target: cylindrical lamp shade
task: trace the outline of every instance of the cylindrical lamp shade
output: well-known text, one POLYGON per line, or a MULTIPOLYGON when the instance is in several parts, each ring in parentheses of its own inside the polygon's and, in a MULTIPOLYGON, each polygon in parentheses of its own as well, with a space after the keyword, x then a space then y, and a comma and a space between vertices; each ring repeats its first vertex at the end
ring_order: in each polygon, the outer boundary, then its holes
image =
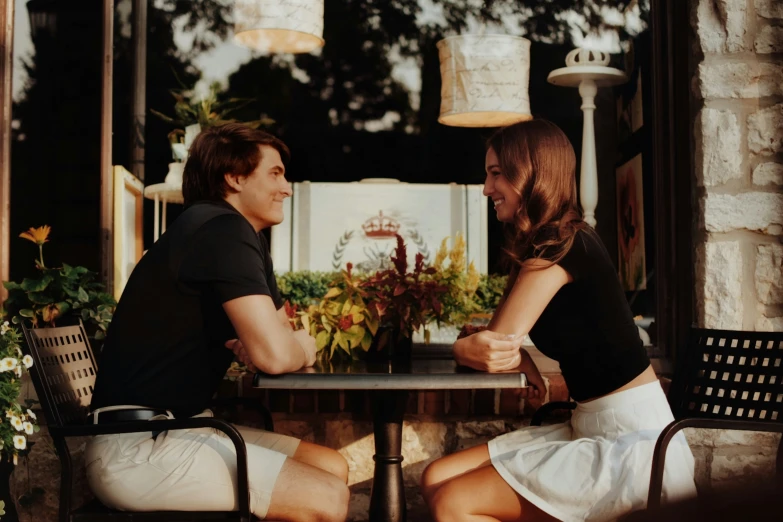
POLYGON ((465 35, 448 37, 437 43, 439 53, 442 84, 439 122, 445 125, 467 127, 496 127, 532 119, 528 92, 530 57, 530 41, 521 37, 505 35, 465 35))
POLYGON ((234 38, 237 43, 256 50, 272 53, 306 53, 323 46, 324 0, 236 0, 234 11, 234 38))

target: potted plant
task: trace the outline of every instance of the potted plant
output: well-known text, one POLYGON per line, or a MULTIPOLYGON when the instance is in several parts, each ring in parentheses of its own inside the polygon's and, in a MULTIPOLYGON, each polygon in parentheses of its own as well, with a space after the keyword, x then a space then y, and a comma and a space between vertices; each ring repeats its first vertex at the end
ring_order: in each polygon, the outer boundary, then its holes
POLYGON ((15 505, 10 493, 10 476, 18 460, 18 455, 25 455, 29 448, 27 438, 39 430, 36 415, 28 408, 19 403, 22 377, 32 365, 33 361, 30 355, 22 355, 20 332, 7 321, 0 323, 0 519, 7 515, 10 519, 16 520, 15 505))
MULTIPOLYGON (((177 127, 167 135, 171 145, 174 162, 169 164, 169 171, 164 182, 171 185, 181 186, 184 166, 188 150, 193 140, 200 133, 200 129, 238 121, 229 117, 231 113, 251 103, 253 99, 241 98, 231 98, 224 100, 218 100, 222 89, 219 82, 212 82, 207 95, 199 98, 193 89, 188 89, 183 84, 181 89, 173 89, 169 91, 175 100, 173 118, 151 108, 152 113, 161 119, 177 127)), ((271 125, 275 121, 262 115, 259 119, 242 123, 252 128, 271 125)))
POLYGON ((447 240, 443 241, 432 266, 425 266, 421 253, 415 256, 414 266, 409 271, 406 245, 398 234, 396 248, 391 258, 391 267, 367 274, 355 272, 350 262, 320 301, 301 310, 296 306, 287 305, 288 312, 297 327, 305 327, 315 337, 318 349, 329 359, 339 354, 355 357, 366 353, 371 357, 405 357, 410 351, 413 332, 423 328, 428 340, 428 325, 435 323, 455 324, 466 319, 477 306, 472 300, 479 281, 479 275, 471 263, 466 269, 464 240, 459 235, 450 251, 447 246, 447 240))
POLYGON ((38 259, 34 260, 39 276, 32 278, 26 278, 20 283, 8 281, 2 283, 9 293, 0 314, 8 316, 13 324, 20 324, 25 319, 31 327, 46 326, 55 326, 57 321, 63 318, 78 318, 84 322, 87 333, 96 340, 103 340, 117 302, 111 295, 103 291, 104 287, 97 279, 97 274, 82 266, 71 266, 63 263, 61 267, 47 267, 44 262, 43 246, 47 241, 52 228, 45 225, 21 233, 19 236, 38 245, 38 259))

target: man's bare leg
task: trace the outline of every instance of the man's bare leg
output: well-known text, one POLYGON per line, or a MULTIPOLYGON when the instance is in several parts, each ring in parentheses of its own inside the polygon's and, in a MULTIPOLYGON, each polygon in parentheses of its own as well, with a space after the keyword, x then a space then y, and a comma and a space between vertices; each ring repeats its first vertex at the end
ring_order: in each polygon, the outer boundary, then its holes
POLYGON ((297 461, 323 470, 339 478, 343 483, 347 483, 348 479, 348 464, 346 460, 338 451, 322 446, 302 441, 296 451, 292 458, 297 461))
POLYGON ((274 487, 266 519, 284 522, 309 522, 315 520, 327 522, 344 522, 348 514, 349 491, 344 481, 335 475, 324 470, 290 458, 285 461, 274 487))

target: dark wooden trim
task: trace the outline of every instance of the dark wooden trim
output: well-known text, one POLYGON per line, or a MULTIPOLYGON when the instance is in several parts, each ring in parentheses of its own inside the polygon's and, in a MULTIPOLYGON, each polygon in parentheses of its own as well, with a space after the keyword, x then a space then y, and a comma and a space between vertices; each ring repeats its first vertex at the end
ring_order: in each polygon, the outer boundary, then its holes
POLYGON ((651 0, 651 25, 653 44, 653 158, 656 220, 654 224, 656 231, 657 302, 658 346, 666 357, 673 360, 677 357, 677 349, 687 343, 688 331, 693 320, 693 216, 692 193, 690 82, 690 48, 689 2, 681 0, 651 0))
MULTIPOLYGON (((10 279, 10 201, 11 175, 10 156, 12 96, 13 42, 14 0, 0 0, 0 104, 2 104, 2 115, 0 119, 0 281, 6 281, 10 279)), ((0 285, 0 305, 6 297, 5 289, 0 285)))
POLYGON ((133 0, 132 7, 132 75, 131 129, 129 146, 130 150, 130 171, 143 182, 145 181, 145 140, 146 118, 146 93, 147 39, 147 0, 133 0))
POLYGON ((113 50, 114 0, 103 0, 102 21, 103 25, 102 52, 102 88, 100 168, 101 190, 100 196, 101 260, 101 273, 103 282, 109 291, 113 288, 114 268, 113 242, 114 224, 113 208, 114 196, 112 160, 113 70, 113 50))

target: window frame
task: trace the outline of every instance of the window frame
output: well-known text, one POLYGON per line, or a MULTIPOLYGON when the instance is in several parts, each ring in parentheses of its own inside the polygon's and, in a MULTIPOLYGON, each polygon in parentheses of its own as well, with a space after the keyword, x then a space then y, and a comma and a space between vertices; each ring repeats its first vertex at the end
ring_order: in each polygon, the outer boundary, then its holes
POLYGON ((691 30, 689 22, 688 2, 680 0, 651 0, 652 61, 653 103, 653 154, 656 248, 655 256, 658 281, 656 295, 657 340, 655 353, 661 370, 666 373, 680 356, 694 319, 693 220, 692 142, 691 123, 693 119, 690 100, 691 54, 691 30))

